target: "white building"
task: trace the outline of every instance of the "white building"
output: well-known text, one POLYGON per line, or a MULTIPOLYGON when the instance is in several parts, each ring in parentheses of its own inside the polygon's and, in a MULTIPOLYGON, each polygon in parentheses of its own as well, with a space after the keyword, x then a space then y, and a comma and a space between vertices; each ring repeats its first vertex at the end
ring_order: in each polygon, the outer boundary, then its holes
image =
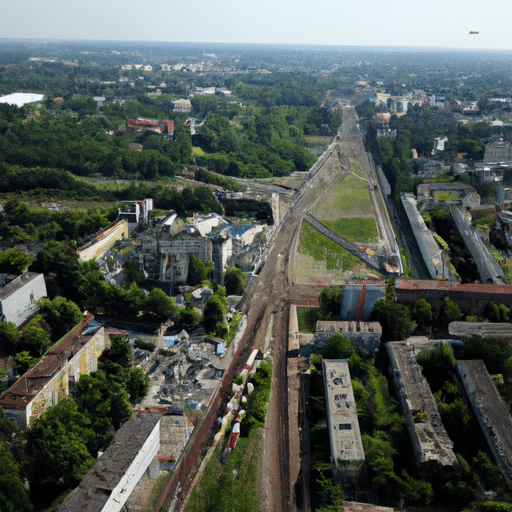
POLYGON ((192 111, 192 107, 191 103, 189 99, 179 99, 173 102, 174 111, 179 112, 183 112, 187 113, 192 111))
POLYGON ((125 509, 125 504, 141 478, 145 474, 154 479, 160 475, 160 466, 158 460, 158 452, 160 448, 160 434, 161 414, 143 414, 128 421, 118 430, 113 441, 74 491, 60 506, 56 511, 61 512, 119 512, 125 509))
POLYGON ((0 291, 0 320, 4 322, 12 322, 18 327, 34 314, 38 309, 37 301, 43 297, 47 297, 47 292, 43 274, 31 272, 26 272, 3 287, 0 291))

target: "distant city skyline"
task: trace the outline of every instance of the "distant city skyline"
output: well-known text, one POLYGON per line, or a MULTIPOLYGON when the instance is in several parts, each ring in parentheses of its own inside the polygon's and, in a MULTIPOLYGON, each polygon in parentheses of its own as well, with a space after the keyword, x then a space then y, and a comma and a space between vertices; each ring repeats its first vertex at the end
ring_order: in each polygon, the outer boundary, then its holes
POLYGON ((464 49, 512 50, 512 31, 510 27, 512 5, 504 0, 489 0, 483 3, 472 0, 462 0, 421 2, 417 0, 389 0, 385 3, 371 0, 318 0, 314 1, 292 0, 250 2, 246 0, 218 0, 214 2, 203 0, 188 3, 169 0, 150 0, 146 2, 131 0, 88 1, 66 0, 24 0, 3 6, 0 24, 0 39, 26 39, 197 42, 228 43, 299 44, 353 46, 446 47, 464 49))

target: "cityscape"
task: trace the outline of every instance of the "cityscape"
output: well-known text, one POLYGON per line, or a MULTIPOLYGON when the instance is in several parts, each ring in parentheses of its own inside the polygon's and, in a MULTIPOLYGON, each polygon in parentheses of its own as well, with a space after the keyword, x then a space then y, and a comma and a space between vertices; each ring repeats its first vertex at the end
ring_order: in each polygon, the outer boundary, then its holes
POLYGON ((2 38, 0 50, 0 511, 138 511, 387 512, 422 508, 479 512, 512 511, 512 55, 506 50, 417 47, 114 41, 2 38))

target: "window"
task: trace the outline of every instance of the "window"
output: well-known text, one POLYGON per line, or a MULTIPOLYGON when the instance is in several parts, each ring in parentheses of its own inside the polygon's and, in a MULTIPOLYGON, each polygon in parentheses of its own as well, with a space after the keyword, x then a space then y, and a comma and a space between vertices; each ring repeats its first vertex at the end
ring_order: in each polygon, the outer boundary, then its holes
POLYGON ((339 425, 339 430, 351 430, 351 423, 342 423, 340 424, 339 425))

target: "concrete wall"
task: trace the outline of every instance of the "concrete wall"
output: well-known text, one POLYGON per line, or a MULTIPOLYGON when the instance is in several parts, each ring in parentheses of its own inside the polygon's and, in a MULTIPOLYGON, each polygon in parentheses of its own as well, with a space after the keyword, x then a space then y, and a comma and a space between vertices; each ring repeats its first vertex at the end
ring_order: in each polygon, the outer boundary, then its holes
POLYGON ((31 279, 32 273, 25 273, 7 285, 15 288, 13 292, 6 297, 0 300, 0 304, 1 320, 5 322, 12 322, 19 326, 38 310, 37 301, 43 297, 47 297, 47 292, 43 274, 39 274, 31 279))
POLYGON ((92 241, 78 249, 79 260, 83 262, 100 258, 106 251, 112 247, 117 240, 128 239, 128 222, 125 220, 121 220, 116 222, 104 230, 92 241))

